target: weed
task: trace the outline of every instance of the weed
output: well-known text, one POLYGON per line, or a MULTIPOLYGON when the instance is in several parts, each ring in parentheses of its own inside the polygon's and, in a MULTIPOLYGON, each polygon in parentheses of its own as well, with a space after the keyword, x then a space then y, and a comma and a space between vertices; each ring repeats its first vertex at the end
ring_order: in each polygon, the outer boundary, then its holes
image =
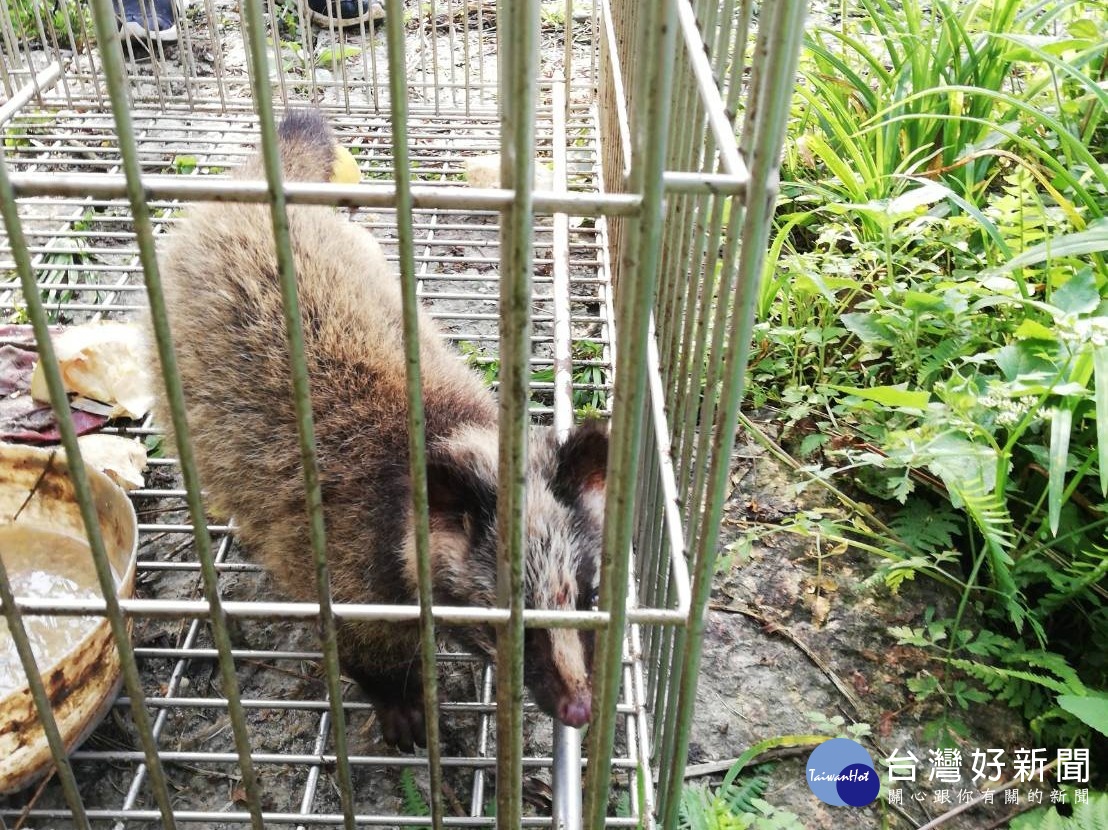
POLYGON ((174 157, 171 167, 166 171, 182 175, 187 175, 193 172, 197 168, 198 164, 197 158, 192 155, 179 155, 174 157))
POLYGON ((1086 794, 1085 799, 1079 800, 1074 789, 1067 788, 1063 791, 1067 797, 1063 803, 1070 806, 1054 806, 1042 807, 1013 817, 1010 825, 1013 830, 1087 830, 1108 827, 1108 793, 1095 792, 1086 794))
POLYGON ((39 0, 10 0, 5 5, 15 36, 27 42, 70 49, 77 49, 95 40, 91 11, 86 3, 79 0, 55 0, 50 3, 44 3, 39 0))
POLYGON ((351 44, 339 44, 322 48, 315 54, 314 61, 316 66, 322 68, 329 66, 336 67, 337 64, 358 56, 363 52, 362 47, 351 44))
POLYGON ((3 144, 5 150, 16 150, 32 146, 33 140, 36 136, 49 134, 56 127, 56 119, 49 115, 24 115, 15 120, 5 128, 3 144))
POLYGON ((775 807, 763 799, 769 784, 769 765, 755 766, 748 774, 743 775, 749 762, 767 750, 788 746, 816 746, 827 737, 818 735, 775 737, 758 743, 743 753, 727 772, 719 786, 687 784, 680 794, 678 826, 681 830, 798 830, 804 826, 799 817, 789 811, 775 807))
POLYGON ((142 440, 146 450, 148 458, 165 458, 165 447, 164 443, 165 439, 163 435, 148 435, 142 440))
POLYGON ((543 2, 540 6, 540 25, 544 28, 559 29, 564 28, 566 21, 566 14, 565 3, 558 0, 554 0, 551 2, 543 2))
POLYGON ((299 3, 294 0, 282 0, 275 5, 274 21, 278 35, 283 42, 292 41, 299 41, 301 32, 299 3))
MULTIPOLYGON (((581 340, 573 342, 571 351, 574 362, 572 379, 573 393, 573 407, 578 418, 596 417, 606 411, 608 391, 608 371, 601 360, 604 347, 602 342, 581 340)), ((487 385, 492 386, 499 377, 500 365, 497 359, 489 355, 485 348, 464 340, 458 347, 469 365, 480 373, 487 385)), ((532 370, 530 381, 534 384, 552 385, 555 379, 555 371, 553 367, 532 370)), ((532 390, 532 402, 542 405, 549 405, 549 394, 544 390, 532 390)))

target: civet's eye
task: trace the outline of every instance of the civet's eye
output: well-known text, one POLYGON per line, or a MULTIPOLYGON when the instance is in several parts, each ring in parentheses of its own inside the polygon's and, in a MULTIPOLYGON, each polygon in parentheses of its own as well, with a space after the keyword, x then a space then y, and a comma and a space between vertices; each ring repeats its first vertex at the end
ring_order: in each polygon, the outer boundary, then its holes
POLYGON ((591 610, 598 610, 600 598, 599 588, 595 588, 590 595, 589 600, 589 606, 591 610))

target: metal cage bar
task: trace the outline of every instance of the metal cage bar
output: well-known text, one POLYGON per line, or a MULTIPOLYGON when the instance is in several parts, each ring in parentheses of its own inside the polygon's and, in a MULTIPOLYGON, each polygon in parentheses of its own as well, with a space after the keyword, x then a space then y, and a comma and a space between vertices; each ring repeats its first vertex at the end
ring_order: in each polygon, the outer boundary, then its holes
POLYGON ((283 179, 271 93, 267 83, 264 25, 259 0, 243 0, 244 25, 254 69, 251 79, 261 123, 261 149, 269 195, 280 285, 283 302, 291 372, 309 523, 309 530, 320 606, 319 610, 327 685, 344 824, 347 830, 354 830, 353 786, 349 763, 337 644, 337 622, 331 606, 330 573, 327 561, 320 472, 315 448, 314 423, 302 325, 286 203, 279 188, 283 179))
POLYGON ((676 10, 669 4, 658 4, 639 16, 637 55, 656 55, 659 59, 636 79, 635 91, 645 106, 636 118, 634 97, 629 100, 632 116, 632 152, 629 187, 644 194, 641 215, 627 227, 626 248, 616 247, 621 262, 616 278, 622 280, 616 297, 622 347, 617 357, 607 511, 605 516, 600 608, 609 612, 612 623, 598 638, 595 661, 598 710, 590 730, 585 819, 590 827, 604 826, 615 720, 612 711, 618 689, 618 670, 626 621, 626 599, 634 507, 633 493, 638 471, 637 449, 642 433, 642 417, 646 386, 646 348, 660 248, 663 207, 662 173, 664 166, 674 63, 676 10))
MULTIPOLYGON (((420 644, 429 774, 431 786, 430 799, 432 826, 437 830, 442 827, 444 814, 439 724, 437 667, 435 657, 435 627, 432 612, 432 574, 425 438, 425 422, 420 365, 420 345, 413 234, 413 214, 407 136, 407 90, 402 78, 395 74, 391 75, 390 100, 393 117, 394 174, 397 188, 397 208, 403 312, 404 344, 408 406, 409 470, 412 486, 412 507, 414 516, 418 593, 420 608, 420 644)), ((404 50, 400 20, 403 5, 397 0, 391 0, 387 18, 387 35, 390 65, 395 66, 403 61, 404 50)))
POLYGON ((730 449, 734 441, 753 323, 753 312, 776 191, 777 172, 805 9, 799 1, 781 0, 768 9, 768 20, 760 30, 756 48, 762 73, 755 78, 753 119, 746 126, 753 137, 750 146, 751 183, 747 193, 739 257, 735 273, 735 293, 724 355, 721 401, 713 422, 710 458, 707 475, 703 515, 695 525, 694 592, 693 607, 688 627, 679 630, 675 658, 681 665, 672 748, 659 812, 663 826, 676 823, 680 788, 688 749, 688 731, 692 712, 704 625, 703 610, 708 600, 717 551, 717 535, 722 511, 725 478, 729 473, 730 449))
POLYGON ((536 87, 538 7, 502 0, 498 5, 498 26, 504 26, 516 36, 499 41, 507 71, 500 74, 502 119, 500 179, 515 195, 501 214, 502 271, 500 301, 501 368, 500 373, 500 427, 497 517, 498 548, 497 605, 509 611, 507 623, 497 628, 497 824, 505 829, 522 823, 522 714, 524 619, 524 587, 523 564, 527 549, 523 526, 524 512, 529 386, 526 355, 531 335, 530 307, 532 262, 531 225, 531 184, 534 176, 534 117, 536 87))
MULTIPOLYGON (((194 524, 202 524, 204 515, 199 479, 183 412, 183 393, 176 367, 156 258, 149 208, 141 189, 139 164, 135 150, 134 133, 127 106, 122 57, 110 42, 109 31, 113 24, 109 3, 102 0, 94 7, 96 30, 101 43, 107 44, 101 55, 107 77, 107 84, 117 131, 121 138, 121 153, 135 225, 140 257, 143 268, 151 310, 151 317, 158 343, 159 359, 163 367, 168 397, 174 410, 174 429, 178 439, 182 476, 185 482, 190 516, 194 524)), ((251 748, 234 668, 230 655, 231 644, 226 617, 223 613, 209 537, 201 532, 193 536, 203 576, 205 595, 211 609, 209 620, 217 647, 241 771, 252 825, 258 830, 262 827, 260 792, 250 756, 251 748)))
MULTIPOLYGON (((756 57, 748 77, 745 60, 751 2, 595 0, 580 14, 565 0, 560 23, 539 16, 539 5, 483 0, 389 1, 384 25, 312 27, 303 4, 289 0, 196 0, 178 16, 178 44, 118 42, 110 0, 94 0, 95 16, 19 18, 13 4, 0 5, 0 118, 6 237, 0 248, 0 314, 33 317, 47 356, 46 322, 126 317, 149 303, 159 318, 155 240, 174 225, 181 201, 224 200, 272 205, 294 351, 298 318, 283 218, 287 205, 334 205, 374 232, 402 277, 406 321, 415 512, 423 517, 414 310, 421 303, 476 369, 492 375, 501 399, 501 589, 498 608, 452 608, 431 603, 426 545, 419 541, 420 605, 334 604, 326 584, 326 549, 311 461, 310 406, 300 384, 307 494, 315 512, 313 552, 321 582, 318 603, 234 594, 240 580, 262 585, 265 570, 237 558, 233 525, 205 519, 187 441, 179 459, 153 459, 154 479, 131 495, 140 512, 140 573, 155 589, 135 599, 67 600, 3 597, 5 617, 94 614, 145 633, 177 626, 179 640, 125 642, 127 692, 112 706, 113 719, 132 713, 142 750, 91 743, 67 758, 55 747, 62 777, 37 804, 0 796, 0 821, 19 815, 88 825, 490 826, 485 794, 496 770, 499 826, 672 827, 683 770, 703 618, 749 332, 746 295, 758 274, 802 12, 795 0, 762 4, 756 57), (601 611, 525 610, 520 582, 522 476, 527 424, 535 419, 565 430, 581 397, 613 418, 601 611), (426 757, 393 757, 363 748, 347 724, 373 711, 367 702, 344 700, 332 638, 334 618, 419 623, 427 710, 435 709, 435 666, 457 666, 474 676, 473 692, 438 700, 440 712, 473 724, 473 748, 458 752, 437 744, 426 757), (554 744, 523 729, 542 726, 522 697, 521 646, 528 627, 588 627, 598 633, 594 707, 582 813, 575 730, 557 729, 554 744), (361 185, 282 183, 275 161, 273 100, 283 109, 312 100, 355 154, 363 176, 361 185), (429 815, 409 816, 355 800, 357 780, 374 770, 430 774, 429 815), (201 797, 169 804, 169 786, 183 764, 243 781, 244 794, 223 808, 201 797), (471 657, 435 647, 438 627, 488 624, 500 632, 498 679, 471 657), (322 619, 322 642, 238 643, 234 631, 270 620, 295 630, 322 619), (251 672, 305 674, 300 664, 323 667, 309 694, 260 694, 251 672), (265 183, 228 180, 222 173, 245 159, 259 129, 269 170, 265 183), (119 801, 93 792, 86 771, 108 760, 126 770, 119 801), (500 150, 500 181, 480 188, 464 182, 469 158, 500 150), (199 748, 173 743, 173 736, 198 734, 191 718, 230 724, 231 735, 199 748), (551 810, 524 807, 526 775, 554 776, 551 810), (296 739, 273 746, 254 728, 266 717, 287 719, 296 739), (252 780, 293 781, 288 803, 271 809, 252 780), (631 816, 606 815, 611 782, 628 790, 631 816), (532 187, 534 169, 551 159, 556 172, 553 189, 532 187), (448 782, 466 773, 469 805, 452 804, 448 782), (221 678, 217 695, 190 684, 213 671, 221 678), (536 46, 552 33, 561 38, 550 58, 536 46)), ((158 428, 145 421, 110 429, 135 440, 154 441, 158 428)), ((172 348, 159 336, 169 386, 173 385, 172 348)))

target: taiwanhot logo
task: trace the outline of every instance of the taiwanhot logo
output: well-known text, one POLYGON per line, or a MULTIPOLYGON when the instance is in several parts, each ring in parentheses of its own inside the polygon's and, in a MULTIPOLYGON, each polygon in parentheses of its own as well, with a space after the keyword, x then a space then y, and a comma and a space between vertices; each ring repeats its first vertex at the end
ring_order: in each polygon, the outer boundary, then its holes
POLYGON ((836 738, 824 742, 815 748, 808 760, 806 767, 806 780, 813 793, 823 802, 835 806, 865 807, 877 798, 880 788, 879 777, 868 751, 857 742, 846 738, 836 738))

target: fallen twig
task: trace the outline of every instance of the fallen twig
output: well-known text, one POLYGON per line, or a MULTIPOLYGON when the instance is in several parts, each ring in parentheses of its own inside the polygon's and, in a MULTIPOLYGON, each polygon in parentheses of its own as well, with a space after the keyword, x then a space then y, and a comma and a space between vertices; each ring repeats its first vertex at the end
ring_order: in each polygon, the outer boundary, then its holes
POLYGON ((788 640, 810 660, 832 683, 840 693, 849 703, 856 713, 860 713, 863 709, 861 702, 845 682, 841 680, 833 670, 804 643, 785 627, 768 619, 764 615, 745 607, 730 605, 713 604, 708 605, 713 610, 744 615, 760 623, 768 632, 779 634, 788 640))
POLYGON ((46 786, 52 779, 55 773, 55 768, 51 768, 49 772, 45 775, 33 794, 21 812, 19 817, 13 826, 13 830, 20 830, 37 802, 41 796, 46 786))
MULTIPOLYGON (((1012 779, 1004 781, 999 781, 993 786, 988 787, 971 801, 957 805, 916 830, 933 830, 960 814, 984 802, 988 794, 1007 789, 1014 783, 1012 779)), ((993 827, 997 827, 1011 820, 1018 812, 1001 820, 999 824, 989 825, 993 827)), ((1044 766, 1042 771, 1043 775, 1057 764, 1056 760, 1044 766)))

